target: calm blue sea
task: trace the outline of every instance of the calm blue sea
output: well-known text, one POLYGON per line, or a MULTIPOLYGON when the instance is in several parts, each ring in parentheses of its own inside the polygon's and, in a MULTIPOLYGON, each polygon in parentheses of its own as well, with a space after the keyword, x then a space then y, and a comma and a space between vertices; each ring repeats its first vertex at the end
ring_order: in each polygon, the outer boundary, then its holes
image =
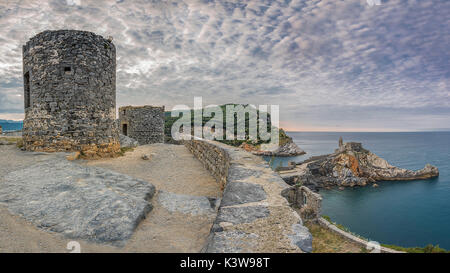
POLYGON ((0 126, 2 126, 2 130, 5 131, 10 131, 21 130, 23 125, 23 123, 22 122, 18 123, 14 122, 14 123, 2 121, 0 121, 0 126))
POLYGON ((320 133, 293 132, 288 133, 294 140, 296 144, 308 153, 304 156, 289 158, 275 158, 274 163, 275 167, 279 164, 286 165, 288 161, 300 161, 314 155, 330 153, 337 147, 339 136, 343 136, 344 142, 354 141, 363 143, 363 146, 385 159, 392 164, 399 167, 411 169, 421 169, 427 163, 437 166, 440 171, 440 175, 437 179, 400 182, 380 182, 378 188, 366 187, 341 190, 324 190, 320 192, 323 197, 323 214, 330 216, 332 220, 347 227, 353 232, 381 243, 398 245, 407 247, 424 246, 431 243, 450 250, 450 132, 380 133, 320 133))

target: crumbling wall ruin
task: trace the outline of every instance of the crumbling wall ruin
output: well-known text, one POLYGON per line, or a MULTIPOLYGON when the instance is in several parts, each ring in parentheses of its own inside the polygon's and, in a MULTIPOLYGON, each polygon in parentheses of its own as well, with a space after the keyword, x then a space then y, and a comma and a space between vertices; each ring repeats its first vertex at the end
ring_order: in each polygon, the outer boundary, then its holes
POLYGON ((138 141, 140 145, 156 143, 164 143, 164 106, 160 107, 150 106, 125 106, 119 108, 119 132, 138 141))
POLYGON ((299 209, 300 215, 304 221, 311 221, 316 222, 321 216, 321 212, 322 198, 320 194, 314 192, 306 186, 298 186, 296 185, 284 190, 282 194, 289 202, 292 205, 296 208, 299 209))

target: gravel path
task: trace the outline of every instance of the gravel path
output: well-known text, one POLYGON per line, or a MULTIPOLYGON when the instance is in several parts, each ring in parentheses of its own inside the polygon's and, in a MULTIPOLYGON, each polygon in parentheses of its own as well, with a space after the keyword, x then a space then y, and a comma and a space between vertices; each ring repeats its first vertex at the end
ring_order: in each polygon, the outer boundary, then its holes
POLYGON ((124 157, 112 159, 106 159, 90 161, 85 161, 83 164, 105 168, 151 182, 158 190, 162 190, 173 193, 189 195, 215 197, 219 196, 221 192, 215 180, 197 159, 182 145, 158 144, 145 145, 135 148, 133 152, 127 152, 124 157), (147 154, 151 160, 144 160, 140 157, 147 154))
MULTIPOLYGON (((141 146, 119 158, 93 161, 82 161, 78 163, 90 166, 96 166, 122 173, 150 182, 159 190, 170 193, 174 193, 174 197, 180 196, 181 200, 174 199, 174 204, 192 199, 185 196, 218 198, 221 193, 218 185, 214 179, 204 168, 201 163, 194 158, 184 146, 159 144, 141 146), (150 160, 140 159, 145 154, 150 155, 150 160)), ((81 252, 197 252, 201 250, 216 215, 206 208, 203 199, 191 198, 203 206, 201 210, 192 205, 196 211, 208 211, 204 214, 192 213, 181 210, 174 210, 169 198, 159 204, 158 192, 152 200, 154 208, 140 224, 125 246, 117 247, 78 240, 81 246, 81 252)), ((0 205, 0 252, 69 252, 66 247, 70 240, 57 233, 47 232, 37 228, 20 217, 11 214, 6 207, 0 205)), ((53 157, 61 157, 61 154, 50 154, 21 152, 15 146, 0 146, 0 183, 4 182, 2 177, 11 172, 53 157)))

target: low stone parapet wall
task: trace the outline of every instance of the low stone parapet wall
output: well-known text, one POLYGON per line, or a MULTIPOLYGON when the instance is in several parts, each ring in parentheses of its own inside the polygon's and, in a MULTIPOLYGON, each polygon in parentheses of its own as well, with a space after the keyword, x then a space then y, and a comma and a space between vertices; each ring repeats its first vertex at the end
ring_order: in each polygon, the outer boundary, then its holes
MULTIPOLYGON (((350 233, 338 228, 338 227, 324 219, 325 218, 319 218, 318 221, 319 225, 348 240, 361 246, 365 248, 369 248, 373 251, 377 251, 373 249, 373 248, 376 244, 369 242, 350 233)), ((406 252, 399 251, 384 247, 380 246, 379 248, 379 252, 384 253, 404 253, 406 252)))
POLYGON ((212 228, 203 252, 224 252, 228 253, 251 252, 312 252, 312 237, 308 229, 304 226, 300 217, 290 206, 288 200, 282 196, 282 191, 289 187, 278 174, 271 170, 267 163, 261 158, 238 148, 226 145, 218 142, 200 139, 184 141, 185 146, 202 162, 224 189, 217 216, 212 228))
POLYGON ((229 155, 226 150, 222 148, 214 143, 206 141, 198 140, 194 140, 192 141, 185 141, 184 144, 189 150, 204 166, 207 169, 220 185, 222 190, 225 188, 230 162, 231 161, 229 155))
POLYGON ((3 131, 0 135, 3 136, 10 136, 21 137, 22 135, 22 131, 20 130, 16 130, 18 131, 3 131))

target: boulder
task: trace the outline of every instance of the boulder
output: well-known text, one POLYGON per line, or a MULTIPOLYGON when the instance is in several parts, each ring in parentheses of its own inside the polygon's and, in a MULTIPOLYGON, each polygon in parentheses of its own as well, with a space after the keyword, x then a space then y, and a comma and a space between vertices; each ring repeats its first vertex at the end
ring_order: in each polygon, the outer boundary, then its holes
POLYGON ((119 135, 119 140, 121 148, 133 148, 139 146, 139 142, 134 139, 124 135, 120 134, 119 135))

